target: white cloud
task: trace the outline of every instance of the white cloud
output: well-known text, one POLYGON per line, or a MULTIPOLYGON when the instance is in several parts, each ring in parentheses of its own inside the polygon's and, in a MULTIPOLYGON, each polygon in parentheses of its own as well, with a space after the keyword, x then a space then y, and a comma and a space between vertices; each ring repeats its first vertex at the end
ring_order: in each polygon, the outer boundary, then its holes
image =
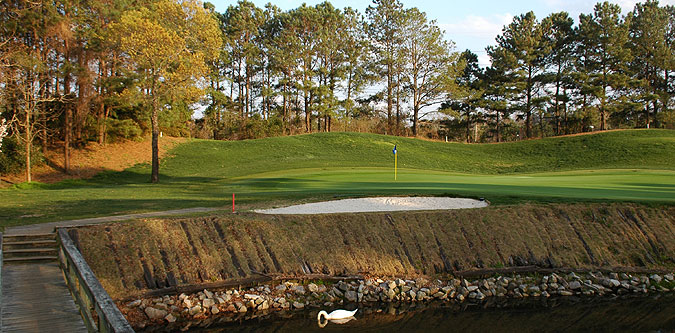
MULTIPOLYGON (((580 13, 591 14, 596 3, 601 2, 597 0, 545 0, 544 2, 551 12, 566 11, 570 13, 572 17, 576 18, 580 13)), ((645 1, 627 0, 610 0, 609 2, 617 4, 621 7, 623 15, 632 11, 637 2, 643 2, 645 1)), ((675 0, 662 0, 658 3, 662 6, 675 4, 675 0)))
POLYGON ((468 15, 461 20, 450 23, 439 24, 439 27, 445 31, 446 38, 455 42, 458 51, 469 49, 478 55, 479 64, 482 66, 490 66, 490 61, 485 51, 486 46, 495 44, 495 38, 501 33, 504 26, 512 22, 514 16, 509 13, 486 16, 472 15, 468 15))
POLYGON ((441 29, 445 30, 448 37, 452 39, 456 36, 462 36, 478 38, 493 38, 501 33, 503 26, 511 22, 514 15, 508 14, 499 14, 488 17, 473 15, 469 15, 460 21, 450 23, 440 24, 441 29))

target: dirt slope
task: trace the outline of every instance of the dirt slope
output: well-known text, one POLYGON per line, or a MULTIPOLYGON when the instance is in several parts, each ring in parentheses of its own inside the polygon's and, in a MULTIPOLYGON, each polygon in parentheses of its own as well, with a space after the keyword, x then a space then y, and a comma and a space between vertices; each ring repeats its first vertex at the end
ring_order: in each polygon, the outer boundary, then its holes
POLYGON ((675 207, 656 208, 634 205, 606 204, 578 205, 530 205, 437 212, 413 212, 295 216, 267 216, 255 214, 231 215, 185 219, 147 220, 130 223, 89 227, 71 231, 87 261, 110 294, 118 298, 157 288, 224 281, 278 274, 302 276, 306 274, 350 275, 368 273, 384 276, 405 276, 428 275, 472 269, 530 265, 577 268, 619 267, 668 268, 675 266, 675 207))
MULTIPOLYGON (((103 145, 93 142, 89 143, 86 148, 71 150, 71 172, 67 174, 63 172, 63 146, 52 147, 45 156, 48 163, 33 167, 32 180, 45 183, 53 183, 67 179, 75 179, 90 178, 99 173, 106 170, 121 171, 136 164, 151 162, 151 147, 150 138, 139 141, 128 141, 103 145)), ((177 144, 185 142, 187 138, 161 137, 159 145, 161 159, 172 148, 177 144)), ((26 181, 24 173, 3 176, 2 180, 14 183, 18 183, 26 181)))

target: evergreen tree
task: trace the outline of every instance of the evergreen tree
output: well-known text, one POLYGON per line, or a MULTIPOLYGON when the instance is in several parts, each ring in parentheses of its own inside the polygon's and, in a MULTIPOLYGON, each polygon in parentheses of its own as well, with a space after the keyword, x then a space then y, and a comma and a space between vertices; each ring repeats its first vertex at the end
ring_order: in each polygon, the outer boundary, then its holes
POLYGON ((629 83, 628 65, 632 55, 628 46, 628 30, 629 24, 621 14, 621 8, 617 5, 604 2, 596 4, 593 14, 580 15, 579 33, 580 41, 579 49, 584 51, 585 68, 588 76, 584 83, 585 88, 598 103, 598 109, 600 117, 600 130, 606 130, 609 115, 614 111, 620 108, 622 103, 626 101, 624 93, 629 83))
POLYGON ((666 70, 669 52, 667 42, 668 15, 665 9, 659 6, 657 1, 650 0, 644 3, 637 3, 631 15, 630 23, 630 31, 631 47, 634 56, 632 65, 637 81, 636 87, 639 91, 640 99, 644 105, 644 123, 646 127, 650 126, 651 120, 656 118, 659 109, 666 106, 659 104, 665 94, 662 73, 666 70))
POLYGON ((543 86, 544 60, 552 47, 544 37, 544 31, 532 11, 526 14, 515 17, 512 23, 505 27, 501 35, 497 36, 497 47, 491 47, 487 50, 493 60, 501 63, 509 69, 510 75, 516 85, 517 92, 514 96, 517 100, 512 102, 523 114, 525 119, 526 137, 532 138, 532 113, 535 107, 541 107, 543 100, 539 95, 543 86), (501 49, 498 53, 495 48, 501 49))
MULTIPOLYGON (((482 79, 484 75, 483 70, 479 67, 477 55, 467 49, 461 53, 459 61, 461 66, 465 66, 461 74, 456 80, 456 86, 449 99, 441 105, 441 111, 456 118, 464 125, 465 131, 465 142, 471 142, 471 128, 479 122, 481 118, 480 108, 484 106, 485 83, 482 79)), ((473 142, 477 142, 477 138, 473 137, 473 142)))
POLYGON ((396 79, 396 64, 400 62, 399 57, 403 54, 400 50, 402 39, 402 34, 403 4, 398 0, 373 0, 373 6, 369 6, 366 10, 368 21, 367 31, 371 40, 371 44, 375 58, 375 64, 376 72, 383 77, 386 82, 387 124, 387 129, 391 132, 393 125, 392 113, 394 100, 394 90, 397 84, 396 79))
POLYGON ((568 103, 569 101, 568 90, 573 87, 573 81, 572 74, 574 69, 573 65, 575 46, 575 31, 573 27, 574 23, 573 19, 566 12, 552 13, 542 21, 541 25, 545 33, 543 37, 547 39, 546 43, 550 46, 550 52, 544 59, 547 73, 545 82, 553 87, 553 92, 548 94, 554 97, 550 99, 553 104, 553 116, 555 120, 555 131, 556 135, 569 134, 568 121, 568 103))

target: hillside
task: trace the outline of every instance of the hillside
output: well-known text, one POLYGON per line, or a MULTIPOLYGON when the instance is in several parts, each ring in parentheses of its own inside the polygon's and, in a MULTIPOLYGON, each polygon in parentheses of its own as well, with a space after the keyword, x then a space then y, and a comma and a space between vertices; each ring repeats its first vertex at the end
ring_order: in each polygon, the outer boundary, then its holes
POLYGON ((163 173, 172 176, 192 176, 229 178, 286 169, 337 167, 391 167, 393 163, 392 148, 396 143, 399 154, 399 167, 404 168, 464 173, 495 174, 562 171, 586 169, 660 169, 675 170, 675 131, 665 130, 632 130, 496 144, 471 144, 436 142, 407 138, 359 133, 320 133, 316 134, 242 141, 195 141, 179 146, 173 151, 174 157, 166 160, 163 165, 163 173))
POLYGON ((237 194, 237 208, 242 210, 335 198, 380 195, 434 195, 483 197, 495 204, 510 204, 526 202, 583 202, 616 201, 674 204, 675 198, 675 131, 661 130, 633 130, 497 144, 468 144, 423 141, 415 139, 359 133, 327 133, 232 142, 191 140, 172 149, 160 164, 160 184, 149 184, 149 165, 140 164, 120 172, 107 171, 87 180, 68 180, 53 184, 31 183, 0 190, 0 219, 6 221, 4 226, 89 217, 193 207, 230 207, 232 192, 237 194), (393 182, 393 156, 391 151, 394 144, 398 145, 399 178, 393 182))
MULTIPOLYGON (((151 159, 151 146, 149 138, 139 141, 126 141, 102 145, 92 141, 84 148, 72 148, 70 153, 71 161, 71 169, 69 173, 63 172, 63 145, 52 146, 44 158, 48 162, 34 167, 32 176, 34 181, 44 183, 54 183, 71 179, 86 179, 91 178, 102 172, 109 171, 121 171, 140 163, 149 163, 151 159)), ((177 145, 186 142, 185 138, 166 137, 160 138, 160 158, 164 157, 168 151, 177 145)), ((0 178, 0 185, 25 182, 25 173, 14 174, 4 175, 0 178)))

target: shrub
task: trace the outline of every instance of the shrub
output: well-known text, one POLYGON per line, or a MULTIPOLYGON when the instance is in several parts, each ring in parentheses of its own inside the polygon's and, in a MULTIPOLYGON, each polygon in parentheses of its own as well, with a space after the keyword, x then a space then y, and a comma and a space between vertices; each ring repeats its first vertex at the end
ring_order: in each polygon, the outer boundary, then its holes
POLYGON ((129 139, 134 140, 140 138, 142 134, 142 130, 137 123, 130 119, 119 120, 117 119, 108 119, 107 122, 108 122, 107 131, 108 141, 113 142, 119 141, 125 139, 129 139))
POLYGON ((6 137, 3 141, 2 151, 0 153, 0 174, 6 175, 4 174, 16 173, 22 171, 25 167, 25 158, 22 146, 17 142, 16 138, 10 137, 6 137))
MULTIPOLYGON (((2 151, 0 153, 0 175, 4 175, 23 172, 25 169, 25 146, 18 141, 15 137, 5 137, 3 141, 2 151)), ((39 146, 32 145, 31 154, 31 166, 37 166, 43 164, 45 161, 39 146)))

